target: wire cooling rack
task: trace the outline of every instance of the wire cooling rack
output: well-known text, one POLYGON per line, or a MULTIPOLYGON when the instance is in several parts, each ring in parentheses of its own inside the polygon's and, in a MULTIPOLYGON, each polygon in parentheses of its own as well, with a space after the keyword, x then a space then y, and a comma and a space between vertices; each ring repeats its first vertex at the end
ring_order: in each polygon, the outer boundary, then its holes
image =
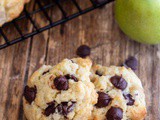
POLYGON ((35 0, 35 4, 37 4, 38 8, 32 11, 28 11, 25 5, 24 11, 22 15, 11 22, 10 23, 6 23, 3 27, 0 28, 0 40, 1 44, 0 45, 0 49, 2 49, 9 46, 24 40, 42 32, 53 27, 64 23, 70 20, 88 12, 93 10, 106 4, 113 1, 114 0, 88 0, 88 2, 92 5, 86 8, 82 8, 80 4, 79 5, 78 0, 69 0, 77 10, 76 12, 71 14, 72 15, 67 15, 67 10, 63 8, 62 4, 63 0, 48 0, 51 1, 44 5, 45 4, 42 4, 41 0, 35 0), (24 34, 21 28, 17 23, 18 22, 23 20, 21 19, 25 19, 29 20, 31 25, 33 26, 34 30, 29 33, 24 34), (38 27, 32 16, 41 12, 43 13, 45 17, 48 22, 48 24, 42 27, 38 27), (52 7, 57 7, 60 11, 63 17, 60 19, 54 22, 48 13, 47 9, 54 8, 52 7), (19 36, 19 37, 13 39, 9 39, 7 35, 6 35, 4 31, 5 31, 4 27, 10 27, 11 24, 13 26, 15 31, 18 32, 19 36))

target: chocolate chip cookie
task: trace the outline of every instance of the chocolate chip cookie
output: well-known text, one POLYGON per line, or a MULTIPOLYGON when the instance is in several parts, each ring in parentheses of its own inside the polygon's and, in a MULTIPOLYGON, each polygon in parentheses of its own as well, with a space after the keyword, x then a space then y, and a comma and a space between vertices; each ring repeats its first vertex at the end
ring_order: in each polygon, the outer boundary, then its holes
POLYGON ((19 15, 22 11, 24 7, 25 6, 23 5, 31 0, 0 0, 0 27, 5 23, 10 21, 19 16, 19 15))
POLYGON ((28 120, 82 120, 86 120, 91 119, 92 112, 94 104, 96 104, 98 95, 95 90, 92 82, 90 82, 90 69, 92 64, 90 60, 86 59, 77 58, 72 60, 66 59, 64 60, 58 64, 52 67, 53 66, 44 66, 42 67, 33 74, 28 81, 27 85, 24 90, 23 104, 24 110, 25 115, 28 120))
POLYGON ((108 67, 104 67, 99 65, 95 65, 92 70, 91 80, 94 84, 98 95, 98 100, 96 104, 94 105, 93 116, 93 120, 143 120, 146 114, 146 108, 145 97, 141 82, 140 80, 130 68, 128 69, 124 67, 118 67, 114 66, 108 67))

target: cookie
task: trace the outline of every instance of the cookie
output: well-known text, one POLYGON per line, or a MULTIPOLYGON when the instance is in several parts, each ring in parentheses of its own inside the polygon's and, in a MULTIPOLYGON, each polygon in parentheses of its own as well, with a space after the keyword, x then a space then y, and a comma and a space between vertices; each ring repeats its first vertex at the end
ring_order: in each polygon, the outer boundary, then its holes
POLYGON ((5 23, 10 21, 19 16, 19 15, 22 11, 24 7, 24 4, 30 1, 28 0, 0 0, 0 26, 1 26, 5 23))
POLYGON ((93 108, 93 105, 97 102, 97 98, 98 96, 95 90, 94 85, 90 80, 89 75, 90 77, 90 69, 92 64, 90 60, 86 59, 77 58, 72 60, 66 59, 64 60, 58 64, 52 67, 53 66, 43 66, 32 75, 28 81, 26 88, 25 86, 23 101, 24 114, 28 120, 67 120, 65 119, 72 120, 87 120, 91 119, 92 112, 93 108))
POLYGON ((94 105, 93 116, 93 120, 143 120, 146 114, 146 107, 144 91, 140 80, 130 68, 128 69, 124 67, 115 67, 117 66, 106 67, 98 65, 95 65, 92 70, 91 80, 94 84, 96 90, 98 94, 98 100, 96 104, 94 105))

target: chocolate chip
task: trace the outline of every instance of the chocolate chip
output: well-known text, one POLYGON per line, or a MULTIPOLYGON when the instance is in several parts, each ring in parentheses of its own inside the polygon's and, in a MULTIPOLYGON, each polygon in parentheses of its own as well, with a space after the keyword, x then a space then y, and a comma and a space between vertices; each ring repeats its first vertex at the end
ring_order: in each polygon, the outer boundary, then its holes
POLYGON ((112 99, 109 95, 103 92, 98 92, 98 101, 96 105, 95 106, 99 108, 105 107, 108 106, 108 105, 112 99))
POLYGON ((135 100, 133 99, 131 94, 126 94, 128 95, 123 95, 124 97, 127 101, 127 105, 130 106, 134 105, 135 100))
POLYGON ((36 86, 32 87, 26 86, 24 90, 24 96, 25 98, 30 104, 35 100, 36 96, 37 90, 36 86))
POLYGON ((75 106, 76 102, 72 102, 72 103, 68 108, 68 113, 73 111, 75 106))
POLYGON ((108 111, 106 115, 107 120, 122 120, 123 116, 123 110, 121 108, 115 107, 111 107, 108 111))
POLYGON ((54 100, 48 103, 46 104, 49 106, 56 103, 54 100))
POLYGON ((62 114, 63 112, 63 108, 62 104, 58 104, 56 108, 58 111, 58 113, 62 114))
POLYGON ((91 50, 89 46, 85 45, 81 45, 77 50, 77 52, 76 52, 78 56, 82 57, 83 58, 84 58, 90 55, 91 50))
POLYGON ((71 61, 72 63, 76 63, 72 60, 71 61))
POLYGON ((45 71, 41 74, 43 75, 47 74, 49 71, 49 70, 45 71))
POLYGON ((70 75, 68 74, 64 76, 68 79, 72 79, 76 82, 78 82, 78 80, 74 75, 70 75))
POLYGON ((78 82, 78 80, 74 75, 70 75, 68 74, 64 76, 56 77, 54 80, 54 84, 56 88, 56 89, 61 90, 68 90, 69 88, 69 84, 68 80, 71 79, 72 79, 76 82, 78 82))
POLYGON ((58 112, 64 116, 67 117, 68 113, 72 112, 75 106, 75 103, 77 102, 71 102, 73 103, 69 106, 68 107, 68 102, 63 102, 57 106, 58 112))
POLYGON ((117 88, 123 90, 127 87, 127 83, 125 79, 121 77, 116 75, 116 76, 111 77, 110 80, 113 85, 117 88))
POLYGON ((99 76, 103 76, 103 74, 101 72, 97 70, 95 73, 95 74, 99 76))
POLYGON ((61 77, 56 77, 54 80, 54 84, 56 88, 56 89, 61 90, 68 90, 69 88, 69 84, 67 78, 64 76, 59 76, 61 77))
POLYGON ((56 108, 55 106, 55 102, 48 103, 49 106, 45 109, 44 114, 44 115, 49 116, 49 115, 54 113, 56 108))
POLYGON ((123 64, 123 66, 128 67, 126 68, 130 68, 135 71, 136 69, 137 71, 138 62, 136 58, 132 56, 128 58, 123 64))

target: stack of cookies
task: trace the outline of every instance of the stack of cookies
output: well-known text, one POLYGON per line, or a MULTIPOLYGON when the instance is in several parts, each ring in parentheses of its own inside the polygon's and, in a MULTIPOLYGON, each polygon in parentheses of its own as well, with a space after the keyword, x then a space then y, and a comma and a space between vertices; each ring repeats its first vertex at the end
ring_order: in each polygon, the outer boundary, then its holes
POLYGON ((76 58, 70 60, 66 59, 54 66, 43 66, 32 75, 28 81, 28 83, 24 91, 23 103, 24 111, 25 115, 28 120, 143 120, 146 114, 146 110, 145 97, 142 85, 140 80, 130 68, 112 66, 110 67, 105 67, 100 65, 96 65, 92 66, 92 62, 88 59, 76 58))

